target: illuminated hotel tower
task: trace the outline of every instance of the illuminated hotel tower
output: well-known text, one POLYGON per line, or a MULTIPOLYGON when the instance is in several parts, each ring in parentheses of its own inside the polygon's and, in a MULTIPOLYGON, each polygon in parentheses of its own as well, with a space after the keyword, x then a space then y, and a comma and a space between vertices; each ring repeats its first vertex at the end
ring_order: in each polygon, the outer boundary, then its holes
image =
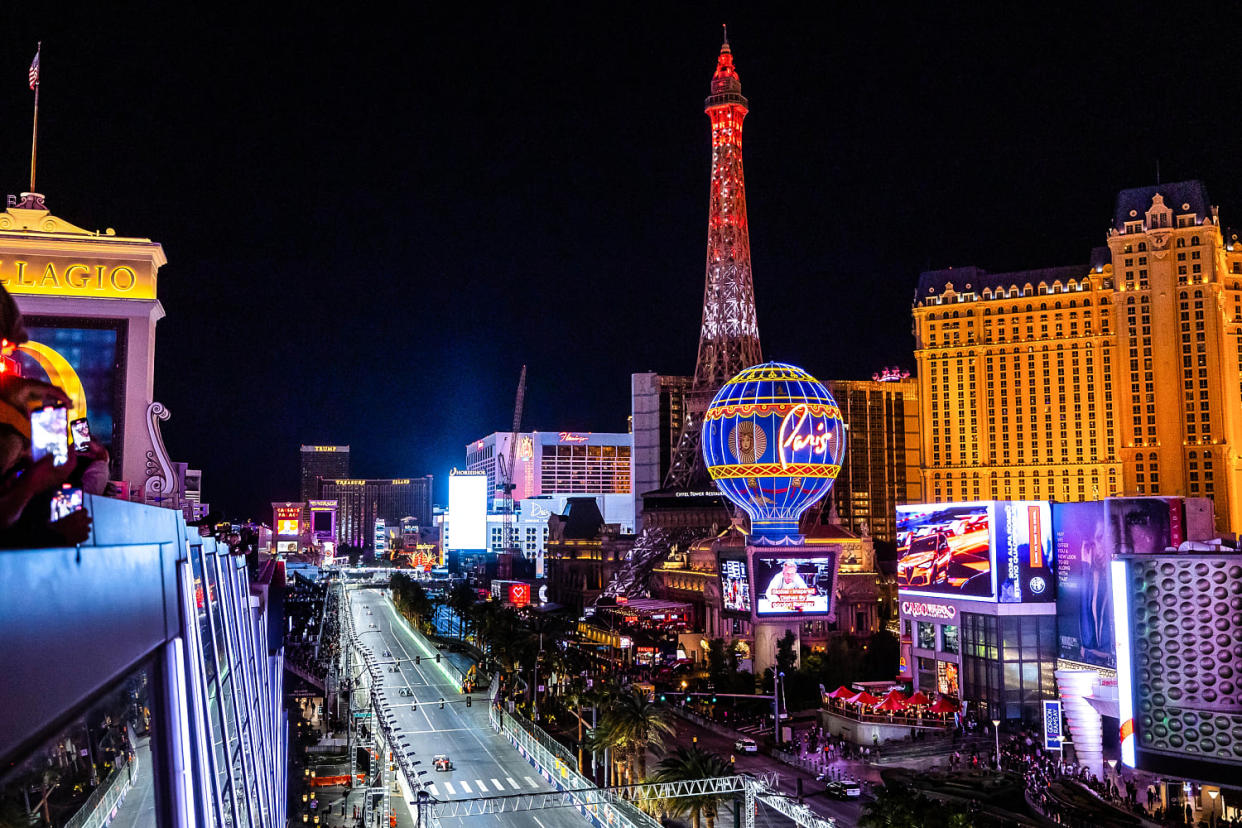
POLYGON ((700 450, 701 416, 713 396, 724 382, 745 368, 762 362, 754 299, 742 158, 742 125, 749 106, 742 92, 726 33, 705 106, 712 130, 712 156, 705 289, 699 348, 693 385, 686 399, 686 413, 682 433, 665 482, 668 487, 687 488, 699 483, 708 488, 700 450))
POLYGON ((924 496, 933 501, 1023 498, 1081 501, 1116 495, 1211 497, 1218 530, 1242 529, 1242 250, 1235 234, 1224 230, 1201 182, 1189 181, 1125 190, 1119 194, 1106 248, 1096 248, 1088 264, 999 274, 968 267, 923 273, 913 309, 921 411, 924 496))

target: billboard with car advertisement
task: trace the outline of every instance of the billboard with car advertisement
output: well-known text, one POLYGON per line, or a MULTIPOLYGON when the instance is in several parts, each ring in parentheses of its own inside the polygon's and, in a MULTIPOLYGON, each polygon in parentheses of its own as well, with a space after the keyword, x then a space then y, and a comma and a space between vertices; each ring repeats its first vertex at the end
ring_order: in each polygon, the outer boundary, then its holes
POLYGON ((836 553, 802 548, 790 548, 782 551, 758 548, 752 554, 751 562, 754 575, 754 600, 756 617, 805 616, 831 616, 834 610, 833 603, 837 562, 836 553))
POLYGON ((1007 603, 1055 601, 1056 578, 1049 503, 1042 501, 983 501, 979 502, 899 506, 897 517, 898 541, 898 585, 904 594, 941 596, 1007 603))

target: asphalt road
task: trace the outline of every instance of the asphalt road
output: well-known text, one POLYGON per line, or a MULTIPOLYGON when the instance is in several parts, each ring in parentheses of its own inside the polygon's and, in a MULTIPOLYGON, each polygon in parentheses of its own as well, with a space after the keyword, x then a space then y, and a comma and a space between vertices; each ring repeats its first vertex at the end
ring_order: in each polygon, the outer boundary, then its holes
MULTIPOLYGON (((466 706, 455 670, 446 663, 435 663, 435 647, 403 621, 380 589, 348 592, 354 626, 364 647, 369 647, 382 671, 382 696, 389 709, 402 748, 409 756, 419 779, 436 800, 458 800, 555 790, 504 739, 492 731, 488 722, 488 705, 485 691, 475 691, 471 708, 466 706), (455 769, 437 773, 432 758, 439 753, 450 757, 455 769), (413 691, 413 698, 399 694, 402 689, 413 691), (421 664, 415 664, 415 656, 421 656, 421 664), (398 672, 386 672, 393 665, 398 672)), ((442 828, 463 828, 467 818, 473 828, 498 824, 518 828, 583 828, 589 822, 570 807, 462 818, 441 817, 442 828)))

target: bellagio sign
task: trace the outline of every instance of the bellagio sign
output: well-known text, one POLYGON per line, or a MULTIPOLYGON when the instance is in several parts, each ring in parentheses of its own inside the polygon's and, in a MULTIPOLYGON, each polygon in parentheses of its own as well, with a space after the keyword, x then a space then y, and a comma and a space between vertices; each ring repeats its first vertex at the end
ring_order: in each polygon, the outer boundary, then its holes
POLYGON ((0 284, 12 294, 74 296, 95 298, 156 299, 155 269, 150 261, 118 262, 114 259, 108 261, 25 255, 20 258, 0 258, 0 284))

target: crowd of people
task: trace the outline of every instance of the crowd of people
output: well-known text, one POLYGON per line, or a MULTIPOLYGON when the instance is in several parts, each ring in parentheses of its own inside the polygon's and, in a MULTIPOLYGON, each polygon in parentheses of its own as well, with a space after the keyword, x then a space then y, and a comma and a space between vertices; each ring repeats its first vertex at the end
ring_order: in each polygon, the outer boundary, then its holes
POLYGON ((0 546, 12 548, 75 545, 86 541, 90 534, 91 518, 85 509, 77 509, 62 517, 53 517, 51 500, 66 484, 87 494, 101 495, 109 492, 109 453, 99 440, 90 440, 82 451, 69 450, 67 457, 49 453, 35 461, 32 450, 32 414, 47 408, 73 409, 74 402, 63 389, 49 383, 20 375, 14 353, 29 340, 20 312, 10 294, 0 285, 0 546))
MULTIPOLYGON (((1199 821, 1189 803, 1178 801, 1163 805, 1157 785, 1150 784, 1144 789, 1134 777, 1120 774, 1102 779, 1084 766, 1065 761, 1058 752, 1054 753, 1043 750, 1037 733, 1024 731, 1001 742, 1001 768, 1021 775, 1030 801, 1051 819, 1067 824, 1086 824, 1083 814, 1070 811, 1051 794, 1051 784, 1056 781, 1070 781, 1079 783, 1092 791, 1102 800, 1116 807, 1165 825, 1196 825, 1199 821)), ((1237 824, 1234 820, 1216 820, 1215 825, 1231 828, 1237 824)))

